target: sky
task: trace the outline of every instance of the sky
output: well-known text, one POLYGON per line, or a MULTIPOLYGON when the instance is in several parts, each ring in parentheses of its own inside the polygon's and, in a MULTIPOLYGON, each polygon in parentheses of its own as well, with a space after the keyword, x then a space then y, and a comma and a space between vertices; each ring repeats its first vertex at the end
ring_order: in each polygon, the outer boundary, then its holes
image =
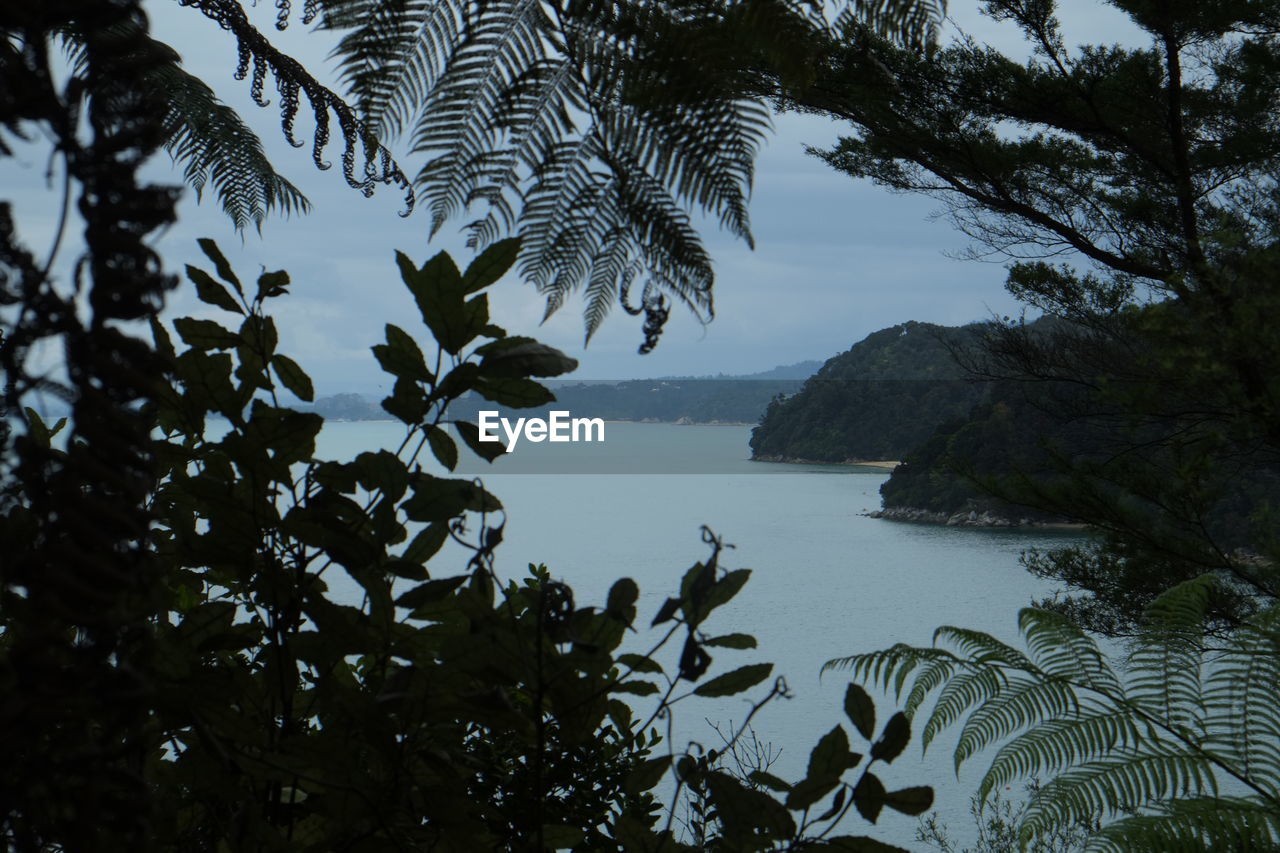
MULTIPOLYGON (((616 309, 584 349, 581 298, 570 298, 556 315, 542 325, 543 298, 512 274, 489 291, 494 322, 562 349, 581 363, 575 377, 596 379, 753 373, 804 360, 831 358, 878 329, 911 320, 955 325, 1022 310, 1004 290, 1003 264, 956 259, 967 240, 944 218, 936 218, 937 201, 897 194, 835 172, 805 152, 805 145, 828 146, 842 134, 840 125, 810 116, 781 115, 758 162, 751 206, 755 251, 708 222, 702 234, 715 262, 716 319, 705 327, 677 307, 655 352, 639 356, 640 321, 616 309)), ((281 138, 277 107, 259 108, 249 100, 247 82, 234 81, 235 41, 198 12, 169 0, 147 2, 154 34, 179 50, 188 69, 202 77, 256 129, 278 170, 306 193, 314 205, 310 214, 269 218, 262 231, 237 234, 209 195, 201 204, 188 189, 179 207, 179 221, 155 241, 168 269, 179 272, 186 263, 208 266, 196 245, 197 237, 213 237, 244 278, 264 269, 287 269, 293 278, 292 293, 274 306, 283 350, 310 372, 321 395, 352 391, 378 395, 389 388, 368 347, 383 340, 383 323, 394 322, 413 333, 422 328, 392 261, 397 248, 421 262, 444 248, 463 264, 470 255, 452 222, 429 242, 429 218, 421 211, 401 219, 402 194, 388 186, 369 199, 345 185, 338 167, 322 173, 312 165, 309 147, 293 150, 281 138)), ((0 179, 18 211, 20 231, 38 256, 52 243, 60 195, 46 178, 47 147, 37 144, 0 163, 0 179)), ((334 79, 326 56, 333 40, 294 21, 284 34, 274 30, 274 2, 261 0, 247 11, 261 31, 323 79, 334 79)), ((1094 0, 1066 0, 1062 14, 1067 44, 1121 41, 1135 32, 1123 15, 1094 0)), ((980 17, 976 0, 950 0, 947 38, 961 31, 1017 56, 1025 53, 1015 28, 980 17)), ((218 316, 197 301, 189 285, 171 295, 167 316, 218 316)), ((155 182, 180 183, 181 174, 162 153, 145 172, 155 182)), ((65 275, 76 249, 72 235, 54 267, 65 275)), ((337 163, 342 146, 332 142, 327 156, 337 163)), ((299 120, 299 138, 307 138, 308 124, 299 120)))

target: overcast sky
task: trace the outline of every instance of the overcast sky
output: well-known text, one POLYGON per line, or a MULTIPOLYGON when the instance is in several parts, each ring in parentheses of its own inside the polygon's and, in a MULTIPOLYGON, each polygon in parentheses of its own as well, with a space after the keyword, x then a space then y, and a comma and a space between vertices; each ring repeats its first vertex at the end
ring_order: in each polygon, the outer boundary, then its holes
MULTIPOLYGON (((948 257, 967 244, 945 219, 930 221, 937 204, 924 198, 897 195, 836 173, 804 152, 804 144, 829 145, 842 133, 839 126, 810 117, 779 116, 774 135, 759 160, 751 210, 757 247, 754 251, 710 227, 703 233, 716 261, 716 320, 705 328, 677 309, 655 353, 639 357, 640 322, 617 309, 584 350, 581 299, 572 299, 542 327, 543 299, 513 275, 495 287, 490 297, 495 323, 558 346, 581 361, 578 377, 601 378, 750 373, 806 359, 826 360, 875 330, 911 319, 954 325, 1019 310, 1003 290, 1003 266, 948 257)), ((466 261, 455 223, 428 244, 428 217, 421 211, 401 220, 402 196, 386 187, 369 200, 346 186, 337 167, 325 173, 314 169, 307 148, 292 150, 282 141, 276 108, 259 109, 248 99, 248 84, 231 79, 236 60, 234 40, 197 12, 167 0, 148 2, 155 34, 179 49, 189 70, 201 76, 258 131, 280 171, 301 187, 315 205, 310 215, 270 219, 261 233, 237 234, 209 197, 199 205, 189 191, 180 208, 180 221, 158 241, 168 267, 179 271, 186 262, 203 263, 195 238, 215 237, 242 274, 285 267, 294 278, 293 294, 276 303, 283 347, 313 375, 321 394, 350 390, 376 393, 387 387, 369 351, 388 320, 414 331, 416 312, 395 271, 392 252, 399 248, 420 261, 443 248, 466 261)), ((35 146, 16 160, 0 161, 0 178, 17 204, 22 232, 38 255, 49 242, 57 210, 57 195, 44 180, 46 150, 35 146)), ((1069 0, 1064 18, 1068 43, 1123 41, 1133 30, 1117 12, 1091 0, 1069 0)), ((274 29, 274 3, 262 0, 249 14, 264 33, 320 73, 331 42, 327 34, 309 32, 296 21, 283 35, 274 29)), ((975 0, 951 0, 952 25, 1012 52, 1022 53, 1016 30, 981 19, 975 0)), ((169 314, 210 314, 184 287, 171 298, 169 314)), ((174 181, 179 174, 163 158, 149 169, 155 180, 174 181)), ((339 141, 326 152, 336 164, 342 154, 339 141)), ((305 138, 310 125, 299 120, 299 138, 305 138)))

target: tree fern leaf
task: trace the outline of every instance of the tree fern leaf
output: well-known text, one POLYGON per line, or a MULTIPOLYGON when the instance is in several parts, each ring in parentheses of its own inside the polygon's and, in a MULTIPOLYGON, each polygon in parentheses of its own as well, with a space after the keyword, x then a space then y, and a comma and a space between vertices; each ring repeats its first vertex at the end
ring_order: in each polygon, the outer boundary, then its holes
POLYGON ((1034 663, 1047 674, 1075 681, 1091 689, 1112 694, 1120 693, 1120 685, 1115 673, 1093 640, 1065 617, 1055 612, 1026 607, 1019 615, 1019 623, 1034 663))
POLYGON ((1025 815, 1023 828, 1033 833, 1040 833, 1052 827, 1075 824, 1099 817, 1122 814, 1153 804, 1181 798, 1217 795, 1217 781, 1211 769, 1196 755, 1155 746, 1143 752, 1120 751, 1104 759, 1087 763, 1059 776, 1044 786, 1030 804, 1025 815))

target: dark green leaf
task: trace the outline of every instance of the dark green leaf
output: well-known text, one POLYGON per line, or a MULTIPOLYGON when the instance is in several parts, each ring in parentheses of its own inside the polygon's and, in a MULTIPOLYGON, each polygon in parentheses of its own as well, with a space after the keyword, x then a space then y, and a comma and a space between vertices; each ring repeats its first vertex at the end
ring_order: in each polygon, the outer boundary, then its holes
POLYGON ((415 610, 425 604, 436 601, 445 597, 464 584, 469 578, 468 574, 448 578, 429 580, 415 586, 398 597, 395 602, 397 606, 415 610))
POLYGON ((413 425, 421 423, 428 409, 426 394, 418 384, 409 379, 397 378, 390 396, 381 401, 382 408, 404 423, 413 425))
POLYGON ((854 804, 861 815, 871 823, 875 823, 885 803, 886 791, 880 780, 873 773, 864 773, 853 792, 854 804))
POLYGON ((29 435, 37 444, 43 447, 48 447, 50 444, 51 433, 41 417, 35 410, 29 407, 23 407, 27 418, 29 435))
POLYGON ((841 725, 837 725, 823 737, 811 752, 806 776, 813 778, 839 777, 846 770, 856 765, 860 757, 850 751, 848 738, 841 725))
POLYGON ((694 689, 694 694, 706 697, 715 697, 735 695, 756 685, 768 678, 774 667, 770 662, 745 666, 716 677, 694 689))
POLYGON ((241 342, 241 338, 214 321, 184 317, 175 319, 174 325, 180 336, 189 346, 203 350, 232 348, 241 342))
POLYGON ((880 739, 871 746, 870 754, 872 759, 890 763, 903 752, 910 739, 910 722, 904 713, 898 712, 893 715, 885 726, 880 739))
POLYGON ((655 694, 659 692, 659 687, 654 683, 636 679, 623 682, 616 684, 611 688, 613 692, 626 693, 643 696, 655 694))
POLYGON ((891 808, 902 813, 914 816, 922 814, 932 806, 934 797, 932 788, 925 786, 915 786, 891 792, 885 796, 885 803, 891 808))
POLYGON ((314 388, 310 378, 297 363, 287 356, 280 354, 276 354, 271 361, 272 368, 283 385, 292 393, 303 401, 310 402, 314 401, 314 388))
POLYGON ((489 246, 469 264, 463 276, 463 289, 465 293, 470 293, 488 286, 498 281, 510 268, 515 262, 520 246, 520 238, 509 238, 497 242, 489 246))
POLYGON ((658 674, 663 672, 662 666, 651 658, 642 655, 629 653, 619 654, 616 659, 619 664, 627 667, 637 672, 653 673, 658 674))
POLYGON ((651 789, 658 784, 672 764, 672 756, 668 755, 649 759, 640 764, 628 773, 623 784, 624 791, 633 795, 642 793, 651 789))
POLYGON ((757 648, 757 642, 754 636, 743 633, 734 633, 710 638, 703 641, 703 645, 743 650, 757 648))
POLYGON ((215 266, 216 272, 221 279, 234 287, 239 294, 243 295, 243 291, 239 280, 236 276, 227 260, 213 240, 208 238, 199 238, 197 242, 203 252, 215 266))
POLYGON ((263 272, 257 280, 258 297, 263 299, 276 297, 288 293, 286 289, 290 282, 290 277, 286 271, 263 272))
POLYGON ((450 471, 455 470, 458 460, 458 452, 457 447, 450 436, 441 428, 434 425, 427 425, 427 437, 432 451, 437 460, 450 471))
POLYGON ((871 740, 875 733, 876 714, 874 704, 868 693, 859 685, 852 683, 847 688, 844 703, 844 708, 848 717, 853 723, 860 734, 867 740, 871 740))
POLYGON ((792 786, 780 778, 763 770, 755 770, 748 774, 748 780, 756 784, 770 789, 777 792, 786 792, 790 791, 792 786))
POLYGON ((636 612, 636 603, 639 593, 639 588, 635 581, 630 578, 621 578, 612 585, 608 594, 606 607, 607 611, 629 625, 635 620, 636 612))
POLYGON ((413 495, 402 503, 401 508, 410 520, 422 522, 446 521, 462 514, 467 511, 490 512, 501 509, 501 503, 479 485, 468 480, 439 478, 419 473, 413 480, 413 495))
POLYGON ((506 452, 503 442, 484 442, 480 441, 478 428, 471 423, 458 421, 453 424, 464 441, 473 452, 487 461, 491 462, 506 452))
POLYGON ((837 791, 832 803, 830 807, 817 818, 818 821, 824 821, 829 820, 837 816, 844 805, 848 790, 847 786, 842 785, 837 791))
POLYGON ((154 342, 157 350, 169 359, 172 359, 177 355, 167 330, 154 315, 149 318, 154 342))
POLYGON ((386 329, 387 343, 373 346, 372 351, 384 371, 398 377, 419 381, 430 381, 434 376, 427 367, 424 356, 414 340, 400 328, 388 323, 386 329))
POLYGON ((677 598, 668 598, 660 608, 651 625, 654 626, 661 624, 673 618, 680 609, 681 605, 681 600, 677 598))
POLYGON ((475 391, 487 399, 509 408, 531 408, 541 406, 555 401, 555 395, 543 385, 531 379, 507 378, 485 378, 481 376, 474 384, 475 391))
POLYGON ((244 311, 223 285, 214 280, 207 272, 188 264, 185 269, 189 279, 195 284, 197 296, 201 301, 235 313, 244 314, 244 311))
POLYGON ((734 598, 747 582, 752 572, 748 568, 730 571, 722 578, 718 579, 707 594, 705 608, 702 613, 703 618, 715 609, 727 603, 734 598))
POLYGON ((792 837, 796 831, 794 820, 786 809, 772 797, 760 791, 751 790, 726 774, 717 772, 707 775, 707 785, 713 805, 724 828, 728 849, 761 849, 755 842, 761 838, 783 839, 792 837))
POLYGON ((480 366, 482 375, 495 378, 553 377, 575 370, 579 363, 559 350, 527 337, 511 336, 479 347, 476 352, 483 356, 480 366))
POLYGON ((806 778, 795 786, 786 800, 787 807, 793 809, 804 809, 810 807, 835 787, 844 771, 856 764, 860 757, 850 752, 847 737, 841 726, 837 725, 819 741, 810 754, 806 778))
POLYGON ((402 555, 402 559, 421 564, 426 562, 437 553, 448 539, 448 526, 443 523, 433 523, 417 533, 402 555))

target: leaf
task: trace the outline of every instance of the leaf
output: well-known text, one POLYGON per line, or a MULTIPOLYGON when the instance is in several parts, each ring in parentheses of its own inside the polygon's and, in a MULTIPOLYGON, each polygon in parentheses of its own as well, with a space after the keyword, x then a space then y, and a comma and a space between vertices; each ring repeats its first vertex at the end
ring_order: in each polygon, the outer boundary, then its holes
POLYGON ((670 767, 673 760, 672 756, 668 755, 649 759, 633 769, 627 774, 623 783, 623 790, 633 795, 640 794, 653 788, 659 783, 670 767))
POLYGON ((300 399, 307 402, 314 402, 314 388, 310 378, 297 363, 287 356, 281 354, 277 354, 272 357, 271 364, 274 371, 281 382, 288 390, 300 399))
POLYGON ((216 272, 221 279, 234 287, 238 294, 243 295, 242 285, 214 240, 207 238, 199 238, 197 242, 204 254, 214 263, 216 272))
POLYGON ((774 666, 770 662, 745 666, 716 677, 696 687, 692 693, 706 697, 718 697, 734 695, 751 688, 768 678, 774 666))
POLYGON ((627 693, 642 696, 655 694, 659 692, 659 687, 655 683, 635 679, 612 685, 611 692, 627 693))
POLYGON ((432 523, 416 534, 401 556, 405 560, 421 564, 426 562, 437 553, 448 539, 448 528, 446 524, 440 523, 432 523))
POLYGON ((442 429, 435 425, 427 425, 427 438, 434 456, 446 468, 450 471, 455 470, 458 460, 458 449, 450 436, 442 429))
POLYGON ((810 754, 806 778, 795 786, 787 798, 786 804, 789 809, 804 809, 810 807, 835 787, 844 771, 856 764, 861 757, 850 752, 848 738, 841 726, 837 725, 821 738, 810 754))
POLYGON ((42 447, 49 447, 52 434, 39 414, 33 409, 29 407, 24 407, 24 411, 27 417, 29 434, 34 441, 42 447))
POLYGON ((501 508, 501 504, 479 486, 468 480, 438 478, 420 474, 414 481, 414 494, 401 504, 401 508, 410 520, 421 522, 446 521, 459 516, 468 511, 492 511, 501 508))
POLYGON ((172 359, 176 357, 176 352, 174 348, 170 337, 167 331, 157 318, 153 314, 149 320, 156 349, 166 357, 172 359))
POLYGON ((743 650, 757 648, 757 642, 754 636, 743 633, 734 633, 710 638, 702 641, 705 646, 722 647, 743 650))
POLYGON ((411 380, 402 377, 396 379, 392 394, 381 401, 382 408, 406 424, 413 425, 421 423, 428 409, 426 394, 420 386, 411 380))
POLYGON ((653 621, 651 627, 661 624, 673 618, 680 609, 681 605, 681 600, 677 598, 668 598, 660 608, 653 621))
POLYGON ((885 796, 885 804, 897 811, 904 814, 915 816, 922 814, 932 806, 934 798, 933 789, 927 786, 915 786, 891 792, 885 796))
POLYGON ((469 264, 463 276, 463 291, 468 294, 497 282, 514 264, 518 254, 521 242, 519 238, 510 238, 496 242, 489 246, 469 264))
POLYGON ((875 823, 885 803, 886 791, 880 780, 873 774, 868 772, 863 774, 853 792, 854 804, 860 814, 871 823, 875 823))
POLYGON ((482 376, 475 381, 474 390, 485 398, 501 405, 513 408, 531 408, 541 406, 555 401, 555 395, 547 388, 534 380, 523 378, 486 378, 482 376))
POLYGON ((487 297, 483 294, 466 301, 461 275, 450 256, 443 251, 436 254, 419 269, 401 252, 396 253, 402 279, 414 297, 423 320, 439 344, 449 353, 456 355, 488 325, 487 297))
POLYGON ((870 754, 872 759, 890 763, 903 752, 910 739, 910 721, 903 712, 897 712, 887 722, 880 739, 871 746, 870 754))
POLYGON ((844 703, 845 712, 860 734, 869 741, 874 736, 876 717, 874 702, 866 691, 858 684, 850 683, 847 688, 844 703))
POLYGON ((747 775, 748 781, 777 792, 786 792, 790 791, 792 786, 780 778, 763 770, 755 770, 747 775))
POLYGON ((469 574, 447 578, 428 580, 413 587, 398 597, 395 602, 397 606, 415 610, 425 604, 440 600, 451 593, 469 580, 469 574))
POLYGON ((242 341, 241 337, 213 321, 182 317, 174 320, 174 326, 178 333, 188 345, 199 350, 226 349, 235 347, 242 341))
POLYGON ((191 265, 186 265, 186 272, 190 280, 195 284, 197 296, 203 302, 243 315, 244 311, 223 285, 217 282, 205 271, 191 265))
POLYGON ((278 271, 265 272, 260 275, 257 280, 258 298, 263 299, 276 297, 288 293, 286 288, 290 283, 291 279, 287 272, 282 270, 278 271))
POLYGON ((627 667, 636 672, 643 672, 647 673, 660 674, 664 671, 661 665, 656 661, 651 658, 642 655, 630 653, 625 653, 618 656, 616 659, 619 664, 627 667))
POLYGON ((496 378, 552 377, 567 373, 577 368, 578 362, 559 350, 527 337, 512 336, 478 347, 476 353, 483 356, 480 366, 481 375, 496 378))
POLYGON ((837 791, 832 803, 830 807, 817 818, 818 821, 824 821, 829 820, 837 816, 844 805, 848 790, 847 786, 841 786, 837 791))
POLYGON ((429 381, 434 378, 418 345, 408 333, 393 324, 386 324, 385 331, 387 343, 373 346, 372 350, 384 371, 393 375, 419 381, 429 381))
POLYGON ((820 778, 839 777, 846 770, 856 765, 860 757, 850 751, 848 738, 841 726, 836 724, 833 729, 821 738, 810 754, 807 771, 807 776, 811 778, 820 778))
POLYGON ((468 422, 457 421, 452 424, 469 448, 476 454, 490 463, 507 451, 501 441, 480 442, 478 427, 468 422))
POLYGON ((612 585, 608 594, 606 606, 607 612, 620 619, 628 625, 635 621, 636 614, 636 604, 639 594, 639 587, 632 578, 621 578, 612 585))

